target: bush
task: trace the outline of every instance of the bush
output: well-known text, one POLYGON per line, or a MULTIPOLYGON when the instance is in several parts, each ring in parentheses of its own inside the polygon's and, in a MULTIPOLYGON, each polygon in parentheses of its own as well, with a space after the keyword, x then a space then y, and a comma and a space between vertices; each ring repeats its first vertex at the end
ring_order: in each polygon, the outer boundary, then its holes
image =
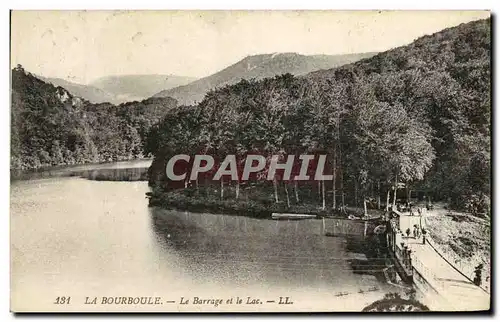
POLYGON ((474 215, 481 214, 488 214, 489 216, 490 210, 490 204, 491 202, 489 196, 483 194, 477 195, 478 194, 473 194, 471 195, 462 197, 464 201, 465 199, 464 207, 467 211, 474 215))

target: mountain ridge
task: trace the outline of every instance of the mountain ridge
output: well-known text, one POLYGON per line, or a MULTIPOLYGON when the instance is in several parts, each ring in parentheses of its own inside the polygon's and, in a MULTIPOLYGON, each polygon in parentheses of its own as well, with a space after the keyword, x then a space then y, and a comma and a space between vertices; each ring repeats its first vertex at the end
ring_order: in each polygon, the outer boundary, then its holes
POLYGON ((140 100, 148 98, 160 91, 184 85, 196 80, 196 78, 184 76, 168 74, 130 74, 126 75, 111 75, 102 77, 92 81, 89 85, 100 89, 110 93, 116 96, 118 101, 122 102, 140 100))
POLYGON ((179 101, 179 104, 189 105, 201 100, 207 92, 218 87, 234 84, 242 79, 259 79, 289 73, 296 75, 303 75, 312 71, 340 66, 351 62, 370 57, 377 53, 367 53, 332 55, 304 55, 291 52, 287 53, 283 53, 261 54, 248 56, 218 72, 185 85, 166 90, 157 93, 152 97, 160 97, 169 96, 179 101))
POLYGON ((61 87, 65 89, 73 95, 84 99, 90 102, 95 104, 108 102, 111 103, 116 104, 120 103, 113 94, 107 92, 99 88, 90 85, 86 85, 78 83, 73 82, 59 78, 51 77, 47 77, 39 75, 33 75, 37 78, 47 83, 51 83, 52 85, 61 87))
MULTIPOLYGON (((444 41, 443 44, 429 44, 437 40, 441 40, 451 38, 457 42, 472 43, 480 48, 484 46, 481 38, 473 39, 479 34, 484 32, 483 28, 485 24, 491 23, 491 19, 487 18, 469 22, 462 23, 456 26, 449 27, 431 34, 420 36, 410 43, 377 53, 368 59, 364 59, 341 66, 328 69, 314 71, 307 74, 306 77, 316 78, 317 77, 329 77, 337 71, 349 70, 361 70, 368 74, 390 72, 401 70, 417 69, 423 66, 423 70, 430 70, 433 68, 442 69, 441 61, 433 62, 434 58, 444 50, 450 52, 449 55, 453 55, 453 59, 457 60, 463 63, 468 62, 468 53, 458 48, 450 48, 450 46, 458 46, 451 40, 444 41), (414 57, 404 57, 410 52, 414 57), (455 36, 463 32, 462 36, 457 37, 455 36), (393 61, 392 65, 386 64, 393 61)), ((492 48, 483 48, 489 50, 492 48)))

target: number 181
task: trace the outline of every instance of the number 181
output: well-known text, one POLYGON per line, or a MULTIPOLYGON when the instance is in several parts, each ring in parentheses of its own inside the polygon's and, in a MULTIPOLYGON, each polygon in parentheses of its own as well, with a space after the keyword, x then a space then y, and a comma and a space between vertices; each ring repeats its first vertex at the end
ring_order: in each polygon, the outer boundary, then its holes
POLYGON ((63 296, 61 297, 57 297, 54 303, 55 304, 70 304, 70 301, 71 297, 67 297, 63 296))

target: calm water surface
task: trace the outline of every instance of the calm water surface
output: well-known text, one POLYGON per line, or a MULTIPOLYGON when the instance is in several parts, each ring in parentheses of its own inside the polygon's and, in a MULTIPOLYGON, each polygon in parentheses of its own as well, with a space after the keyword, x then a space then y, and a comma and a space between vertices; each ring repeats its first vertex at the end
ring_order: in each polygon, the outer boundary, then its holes
MULTIPOLYGON (((145 308, 154 311, 187 310, 191 311, 228 310, 238 311, 255 310, 251 305, 228 306, 198 305, 182 306, 178 304, 180 297, 224 298, 253 296, 264 300, 277 300, 279 296, 290 296, 295 305, 286 307, 271 303, 259 306, 258 310, 274 310, 308 311, 313 308, 328 311, 339 309, 358 310, 383 296, 389 288, 370 274, 354 274, 348 261, 361 255, 346 251, 346 243, 343 239, 323 236, 321 220, 289 221, 276 221, 209 214, 197 214, 148 208, 145 194, 148 190, 147 182, 92 181, 85 178, 59 175, 46 178, 11 182, 11 307, 15 309, 48 310, 55 308, 52 303, 57 296, 71 296, 73 303, 67 310, 135 310, 134 306, 118 307, 101 306, 84 307, 85 297, 104 296, 161 296, 164 301, 172 300, 177 303, 145 308), (380 291, 360 293, 376 286, 380 291), (338 296, 338 292, 346 292, 345 296, 338 296)), ((116 164, 93 166, 92 170, 111 169, 144 168, 148 164, 143 162, 124 162, 116 164)), ((83 165, 76 170, 90 170, 83 165)))

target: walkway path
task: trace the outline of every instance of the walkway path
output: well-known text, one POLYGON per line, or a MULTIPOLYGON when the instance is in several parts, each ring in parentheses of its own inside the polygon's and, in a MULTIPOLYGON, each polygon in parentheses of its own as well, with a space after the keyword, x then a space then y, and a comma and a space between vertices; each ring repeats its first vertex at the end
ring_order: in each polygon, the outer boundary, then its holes
MULTIPOLYGON (((488 293, 477 286, 453 267, 434 250, 429 243, 423 244, 421 239, 411 238, 404 238, 404 240, 412 251, 412 265, 417 272, 429 282, 437 293, 445 299, 445 306, 450 310, 485 310, 489 309, 490 296, 488 293)), ((400 228, 403 233, 408 227, 413 233, 413 225, 421 222, 420 217, 402 214, 400 217, 400 228)))

